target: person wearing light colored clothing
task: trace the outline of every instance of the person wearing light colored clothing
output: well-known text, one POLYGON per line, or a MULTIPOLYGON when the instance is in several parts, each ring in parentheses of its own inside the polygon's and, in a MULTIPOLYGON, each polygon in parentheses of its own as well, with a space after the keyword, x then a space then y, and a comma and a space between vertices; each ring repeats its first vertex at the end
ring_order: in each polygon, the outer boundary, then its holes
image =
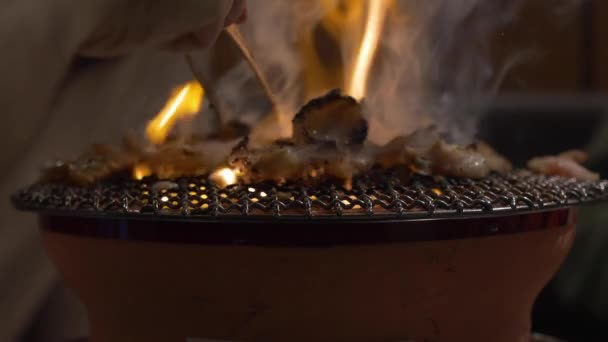
POLYGON ((0 130, 0 198, 0 341, 26 341, 63 342, 86 336, 86 321, 82 307, 62 285, 55 270, 46 257, 40 243, 34 215, 14 211, 9 200, 10 193, 36 179, 41 162, 77 154, 92 142, 115 141, 128 129, 140 127, 162 104, 171 88, 192 78, 184 59, 184 51, 208 48, 226 26, 244 20, 247 12, 244 0, 1 0, 2 8, 0 15, 0 109, 2 113, 0 130))

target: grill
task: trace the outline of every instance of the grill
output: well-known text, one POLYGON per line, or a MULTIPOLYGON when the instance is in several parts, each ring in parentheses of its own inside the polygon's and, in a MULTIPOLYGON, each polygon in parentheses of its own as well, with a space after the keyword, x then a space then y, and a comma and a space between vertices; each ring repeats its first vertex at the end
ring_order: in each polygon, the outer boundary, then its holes
POLYGON ((162 219, 205 220, 222 217, 236 219, 300 218, 329 219, 343 217, 362 219, 397 217, 404 220, 425 218, 491 215, 571 206, 603 200, 608 197, 608 181, 582 182, 561 178, 535 175, 521 171, 507 176, 493 175, 482 180, 434 178, 418 176, 403 183, 396 174, 369 175, 355 180, 350 190, 331 184, 308 186, 293 183, 282 185, 266 183, 251 185, 236 185, 225 188, 218 188, 204 178, 187 178, 170 181, 159 181, 154 179, 105 181, 89 187, 80 187, 61 184, 36 184, 14 195, 13 202, 17 209, 64 215, 108 217, 112 216, 162 219))
POLYGON ((124 317, 135 317, 133 334, 152 341, 159 333, 152 327, 160 326, 173 337, 164 340, 183 340, 186 329, 201 337, 219 331, 212 337, 223 340, 254 340, 260 336, 277 342, 303 336, 310 340, 374 340, 381 336, 420 336, 420 340, 436 339, 438 330, 448 340, 520 340, 529 333, 524 322, 530 318, 529 302, 553 275, 573 240, 577 211, 573 206, 608 199, 608 182, 584 182, 517 172, 507 176, 493 175, 482 180, 424 177, 402 178, 400 174, 373 173, 352 181, 352 190, 333 184, 266 183, 218 188, 202 177, 171 180, 107 180, 86 188, 55 183, 39 183, 12 196, 18 209, 40 212, 39 222, 47 252, 93 314, 92 325, 105 327, 107 336, 124 337, 124 317), (461 322, 483 322, 472 332, 461 329, 461 322), (489 316, 487 302, 498 303, 489 316), (496 299, 510 297, 509 302, 496 299))

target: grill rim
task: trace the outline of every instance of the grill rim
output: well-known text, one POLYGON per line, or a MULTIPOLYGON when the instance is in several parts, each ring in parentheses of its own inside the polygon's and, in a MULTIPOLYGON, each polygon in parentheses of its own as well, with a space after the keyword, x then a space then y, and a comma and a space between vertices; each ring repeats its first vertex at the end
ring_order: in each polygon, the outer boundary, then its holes
POLYGON ((193 245, 206 245, 270 247, 291 247, 318 248, 344 246, 367 246, 434 241, 445 241, 499 236, 570 228, 575 225, 578 217, 578 208, 559 208, 559 209, 522 213, 513 215, 460 218, 443 220, 375 221, 342 222, 338 223, 316 221, 312 224, 304 221, 293 222, 289 225, 285 225, 280 222, 251 222, 245 225, 238 221, 214 222, 181 221, 176 223, 165 221, 130 220, 40 215, 39 220, 41 229, 47 232, 86 238, 121 241, 171 243, 193 245))
POLYGON ((318 215, 308 216, 304 214, 298 215, 284 215, 278 216, 270 214, 260 215, 246 215, 224 214, 215 216, 144 213, 103 212, 79 210, 25 207, 16 204, 15 208, 20 211, 28 212, 43 216, 72 217, 87 219, 118 220, 127 221, 156 221, 180 223, 185 221, 192 222, 217 224, 226 222, 251 223, 296 222, 342 223, 346 224, 361 223, 385 223, 415 221, 435 221, 458 220, 481 218, 519 216, 534 213, 541 213, 596 204, 604 202, 604 198, 597 200, 564 204, 546 205, 539 208, 520 207, 516 209, 504 208, 495 209, 491 211, 475 210, 468 210, 463 212, 449 211, 444 212, 440 211, 432 213, 427 212, 398 214, 394 213, 365 215, 361 214, 343 215, 318 215))

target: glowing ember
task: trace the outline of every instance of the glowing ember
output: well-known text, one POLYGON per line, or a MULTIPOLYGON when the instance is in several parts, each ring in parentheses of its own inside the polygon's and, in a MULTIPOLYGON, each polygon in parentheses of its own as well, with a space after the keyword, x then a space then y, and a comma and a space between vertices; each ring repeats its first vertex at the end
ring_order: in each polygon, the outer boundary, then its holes
POLYGON ((384 27, 385 19, 392 2, 392 0, 370 0, 368 3, 368 14, 364 37, 361 43, 347 88, 348 94, 358 100, 364 99, 366 91, 369 75, 384 27))
POLYGON ((152 175, 152 170, 145 164, 137 164, 133 169, 133 178, 137 180, 141 180, 146 177, 152 175))
POLYGON ((443 191, 441 189, 437 188, 433 188, 432 191, 434 193, 438 196, 439 196, 443 195, 443 191))
POLYGON ((225 187, 236 184, 238 180, 237 173, 236 171, 229 168, 221 168, 213 173, 210 178, 215 184, 221 187, 225 187))
POLYGON ((161 111, 148 125, 146 131, 147 138, 153 143, 158 145, 165 142, 170 131, 178 120, 196 115, 200 110, 204 95, 204 90, 198 81, 192 81, 176 89, 174 93, 161 111))

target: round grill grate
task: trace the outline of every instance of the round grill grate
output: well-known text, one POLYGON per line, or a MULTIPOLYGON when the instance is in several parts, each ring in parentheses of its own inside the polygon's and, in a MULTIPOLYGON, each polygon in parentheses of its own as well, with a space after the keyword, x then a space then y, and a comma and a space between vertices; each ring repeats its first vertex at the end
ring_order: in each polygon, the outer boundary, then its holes
POLYGON ((521 172, 506 176, 493 175, 482 180, 417 177, 404 184, 395 176, 385 175, 354 180, 352 191, 331 184, 312 186, 297 184, 280 185, 267 183, 252 185, 236 185, 223 189, 217 187, 202 178, 188 178, 171 181, 161 181, 146 179, 142 181, 126 180, 107 181, 88 187, 80 187, 61 184, 36 184, 14 195, 13 202, 17 209, 69 215, 126 216, 164 218, 207 219, 225 216, 255 218, 282 217, 355 217, 362 218, 394 216, 402 219, 413 218, 500 214, 516 211, 545 209, 582 204, 606 199, 608 195, 608 181, 582 182, 556 177, 547 177, 521 172))

